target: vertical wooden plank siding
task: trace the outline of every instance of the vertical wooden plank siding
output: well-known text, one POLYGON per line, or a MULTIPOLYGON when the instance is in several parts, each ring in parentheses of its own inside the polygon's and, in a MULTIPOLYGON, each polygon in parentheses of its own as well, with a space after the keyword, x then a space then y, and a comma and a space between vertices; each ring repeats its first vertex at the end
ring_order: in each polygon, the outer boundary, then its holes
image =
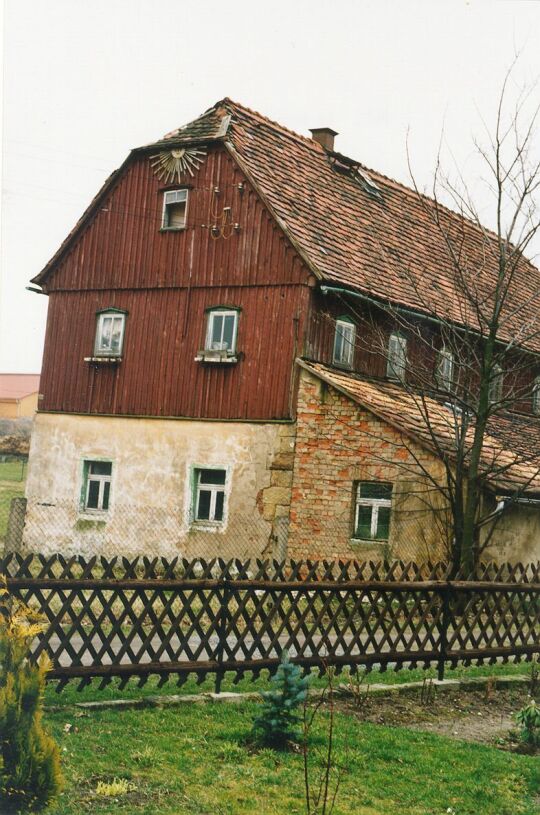
POLYGON ((190 183, 187 228, 179 232, 160 232, 163 191, 145 156, 136 159, 48 279, 49 309, 41 387, 41 410, 127 415, 206 417, 217 419, 282 419, 290 417, 290 390, 295 352, 295 320, 300 317, 299 329, 302 333, 309 294, 307 269, 223 148, 209 148, 208 157, 190 183), (240 308, 237 348, 239 361, 236 365, 208 365, 195 362, 196 352, 204 346, 207 307, 226 305, 240 308), (97 311, 111 306, 128 310, 122 363, 96 367, 83 361, 93 353, 97 311), (221 221, 226 206, 240 230, 227 229, 223 237, 213 238, 210 228, 221 221))

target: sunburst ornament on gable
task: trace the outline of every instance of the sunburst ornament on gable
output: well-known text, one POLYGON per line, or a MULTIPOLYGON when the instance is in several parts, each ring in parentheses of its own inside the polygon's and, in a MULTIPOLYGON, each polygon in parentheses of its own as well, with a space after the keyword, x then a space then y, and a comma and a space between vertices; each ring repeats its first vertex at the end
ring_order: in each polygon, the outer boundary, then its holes
POLYGON ((168 183, 180 182, 183 174, 188 173, 193 177, 194 171, 199 168, 203 162, 206 155, 206 150, 198 148, 185 148, 178 147, 168 150, 164 150, 157 154, 150 157, 151 164, 159 180, 168 183))

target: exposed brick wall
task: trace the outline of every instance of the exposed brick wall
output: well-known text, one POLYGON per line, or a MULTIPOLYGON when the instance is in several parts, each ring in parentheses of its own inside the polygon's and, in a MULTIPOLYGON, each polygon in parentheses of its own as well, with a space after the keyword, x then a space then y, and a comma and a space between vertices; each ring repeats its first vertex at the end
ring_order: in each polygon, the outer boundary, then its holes
POLYGON ((296 451, 293 476, 288 554, 292 557, 355 557, 360 560, 387 557, 401 557, 407 559, 436 559, 445 555, 433 510, 440 502, 440 496, 428 487, 422 472, 423 468, 433 474, 439 473, 440 465, 430 453, 402 436, 399 432, 307 372, 302 370, 298 396, 296 451), (353 523, 354 485, 359 480, 392 482, 393 486, 392 517, 388 544, 369 542, 351 542, 353 523))

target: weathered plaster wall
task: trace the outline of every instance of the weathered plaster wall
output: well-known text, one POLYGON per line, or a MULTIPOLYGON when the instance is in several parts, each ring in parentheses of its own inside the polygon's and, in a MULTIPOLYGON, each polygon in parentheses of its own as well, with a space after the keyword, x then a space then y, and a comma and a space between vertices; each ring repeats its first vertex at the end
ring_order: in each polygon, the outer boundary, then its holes
POLYGON ((22 548, 36 551, 111 555, 124 554, 242 557, 273 553, 286 545, 290 484, 294 446, 294 426, 286 423, 257 423, 135 419, 41 413, 37 415, 31 445, 27 484, 28 507, 22 548), (227 471, 226 521, 221 528, 207 530, 194 529, 191 522, 193 467, 224 467, 227 471), (105 459, 113 461, 110 510, 98 518, 80 510, 84 459, 105 459))
POLYGON ((524 563, 535 562, 540 559, 540 509, 523 505, 517 505, 505 511, 501 518, 496 525, 489 546, 482 557, 489 559, 493 559, 499 562, 520 562, 524 563))
POLYGON ((408 450, 398 432, 307 372, 302 370, 298 398, 296 452, 293 479, 289 547, 289 556, 298 558, 309 556, 371 559, 380 557, 431 560, 444 557, 444 548, 431 510, 437 499, 423 479, 418 463, 437 477, 443 477, 440 465, 433 456, 418 445, 408 442, 408 450), (394 485, 389 543, 353 540, 354 483, 360 480, 390 482, 394 485))

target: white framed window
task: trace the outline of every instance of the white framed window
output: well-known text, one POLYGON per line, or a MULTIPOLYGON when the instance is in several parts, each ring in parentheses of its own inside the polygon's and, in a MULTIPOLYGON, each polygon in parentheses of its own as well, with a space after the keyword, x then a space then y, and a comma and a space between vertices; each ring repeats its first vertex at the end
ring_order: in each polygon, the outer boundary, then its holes
POLYGON ((501 401, 502 397, 504 374, 502 367, 496 363, 492 366, 488 397, 491 405, 501 401))
POLYGON ((234 309, 224 309, 213 309, 208 312, 206 337, 205 344, 205 349, 215 351, 223 351, 233 355, 236 349, 236 345, 238 322, 238 311, 234 309))
POLYGON ((83 467, 83 495, 82 508, 86 511, 105 512, 109 510, 112 476, 112 462, 108 461, 99 461, 85 460, 83 467))
POLYGON ((389 338, 387 360, 387 378, 404 382, 406 376, 407 350, 407 342, 405 337, 397 332, 392 332, 389 338))
POLYGON ((193 518, 195 522, 223 522, 225 514, 225 499, 226 469, 209 469, 197 468, 194 470, 195 484, 193 518))
POLYGON ((187 215, 188 190, 186 189, 168 191, 164 192, 162 219, 162 229, 169 230, 175 230, 184 229, 186 225, 187 215))
POLYGON ((333 353, 333 363, 339 365, 350 368, 353 367, 356 326, 347 318, 340 318, 336 320, 333 353))
POLYGON ((94 351, 96 356, 112 356, 116 357, 122 354, 125 327, 126 313, 112 309, 104 311, 98 313, 94 351))
POLYGON ((532 403, 533 413, 536 415, 540 415, 540 376, 537 376, 534 381, 532 393, 532 403))
POLYGON ((367 482, 363 481, 356 484, 356 491, 354 537, 358 539, 369 540, 380 540, 384 541, 389 540, 392 491, 392 484, 383 482, 367 482))
POLYGON ((454 380, 454 358, 452 352, 445 348, 443 348, 438 353, 436 371, 436 380, 438 385, 441 389, 448 390, 452 388, 454 380))

